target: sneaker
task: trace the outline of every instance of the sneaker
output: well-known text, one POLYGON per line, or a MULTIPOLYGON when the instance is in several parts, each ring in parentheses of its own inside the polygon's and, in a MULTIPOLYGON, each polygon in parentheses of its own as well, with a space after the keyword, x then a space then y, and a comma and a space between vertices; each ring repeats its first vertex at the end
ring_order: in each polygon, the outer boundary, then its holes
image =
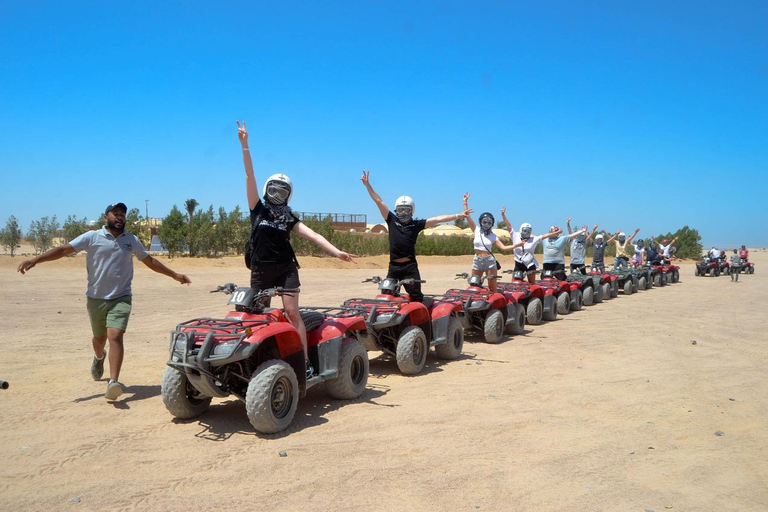
POLYGON ((102 378, 104 371, 104 363, 106 356, 106 351, 104 351, 103 357, 100 359, 94 356, 90 371, 92 377, 94 381, 98 381, 102 378))
POLYGON ((104 396, 109 400, 115 400, 124 393, 122 384, 115 380, 111 379, 107 386, 107 390, 104 396))
POLYGON ((305 364, 306 366, 306 373, 307 379, 311 378, 314 374, 314 370, 309 360, 306 360, 305 364))

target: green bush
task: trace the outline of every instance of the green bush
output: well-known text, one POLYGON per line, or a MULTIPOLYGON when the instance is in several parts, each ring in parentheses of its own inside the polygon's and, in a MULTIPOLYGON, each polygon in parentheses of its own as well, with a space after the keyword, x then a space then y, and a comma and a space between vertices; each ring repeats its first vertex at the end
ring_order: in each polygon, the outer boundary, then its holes
POLYGON ((0 230, 0 243, 5 249, 13 257, 16 249, 19 245, 22 239, 22 232, 18 225, 17 219, 12 215, 7 219, 6 227, 0 230))

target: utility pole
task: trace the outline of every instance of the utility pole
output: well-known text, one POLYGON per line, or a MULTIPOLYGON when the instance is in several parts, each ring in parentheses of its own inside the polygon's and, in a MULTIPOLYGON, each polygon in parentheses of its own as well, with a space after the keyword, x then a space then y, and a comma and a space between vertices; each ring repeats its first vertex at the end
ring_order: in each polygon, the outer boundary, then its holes
POLYGON ((146 199, 145 202, 145 218, 147 222, 149 222, 148 209, 148 199, 146 199))

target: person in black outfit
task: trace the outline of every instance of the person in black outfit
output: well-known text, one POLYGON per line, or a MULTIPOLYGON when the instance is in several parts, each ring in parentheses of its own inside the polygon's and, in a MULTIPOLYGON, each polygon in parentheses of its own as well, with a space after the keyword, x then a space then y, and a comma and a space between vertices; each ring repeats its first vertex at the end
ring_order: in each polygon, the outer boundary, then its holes
MULTIPOLYGON (((239 138, 242 146, 243 161, 246 175, 246 188, 251 220, 251 258, 248 263, 251 270, 251 289, 262 290, 278 286, 286 288, 299 288, 298 262, 290 243, 290 234, 294 233, 313 242, 326 251, 341 260, 354 263, 355 255, 341 251, 298 219, 288 205, 293 192, 291 179, 282 173, 270 176, 264 184, 262 198, 259 197, 258 190, 248 145, 248 135, 245 122, 241 124, 237 121, 239 138)), ((313 371, 308 359, 306 329, 299 313, 299 292, 282 296, 283 308, 287 319, 297 330, 301 338, 307 367, 307 375, 311 376, 313 371)))
MULTIPOLYGON (((401 196, 396 200, 394 212, 390 211, 379 195, 374 191, 369 181, 370 171, 363 171, 361 180, 388 225, 390 253, 390 261, 388 269, 387 278, 400 280, 410 278, 420 280, 420 275, 415 253, 415 246, 418 235, 422 230, 432 227, 440 223, 454 221, 460 218, 466 218, 473 210, 467 210, 462 213, 441 215, 425 219, 414 219, 415 204, 412 198, 408 196, 401 196)), ((405 289, 412 301, 422 302, 423 296, 420 283, 415 283, 411 285, 405 285, 405 289)))

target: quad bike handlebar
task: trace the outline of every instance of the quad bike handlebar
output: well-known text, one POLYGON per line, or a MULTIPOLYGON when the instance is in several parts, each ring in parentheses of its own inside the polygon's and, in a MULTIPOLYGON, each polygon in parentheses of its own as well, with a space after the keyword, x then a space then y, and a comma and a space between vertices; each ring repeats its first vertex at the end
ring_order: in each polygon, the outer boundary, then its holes
MULTIPOLYGON (((300 288, 292 288, 274 287, 259 291, 254 294, 255 298, 271 297, 279 295, 287 295, 293 293, 300 293, 300 288)), ((238 287, 233 283, 228 283, 218 286, 216 290, 211 290, 210 293, 222 292, 227 295, 234 293, 238 287)))
MULTIPOLYGON (((396 281, 397 286, 414 284, 417 283, 426 283, 426 280, 417 279, 411 278, 404 279, 396 281)), ((383 280, 378 276, 374 276, 361 281, 364 283, 368 282, 372 282, 376 284, 380 283, 383 280)))
POLYGON ((210 293, 222 292, 228 295, 232 293, 236 290, 237 286, 233 283, 230 282, 223 285, 219 285, 215 290, 211 290, 210 293))
POLYGON ((0 389, 2 389, 4 390, 9 388, 9 384, 7 381, 1 380, 0 381, 0 389))
MULTIPOLYGON (((484 275, 480 276, 473 276, 475 277, 479 277, 481 281, 482 282, 488 280, 488 281, 492 280, 496 280, 500 278, 496 275, 484 275)), ((455 279, 469 279, 470 275, 468 273, 464 272, 465 273, 457 273, 455 279)))

